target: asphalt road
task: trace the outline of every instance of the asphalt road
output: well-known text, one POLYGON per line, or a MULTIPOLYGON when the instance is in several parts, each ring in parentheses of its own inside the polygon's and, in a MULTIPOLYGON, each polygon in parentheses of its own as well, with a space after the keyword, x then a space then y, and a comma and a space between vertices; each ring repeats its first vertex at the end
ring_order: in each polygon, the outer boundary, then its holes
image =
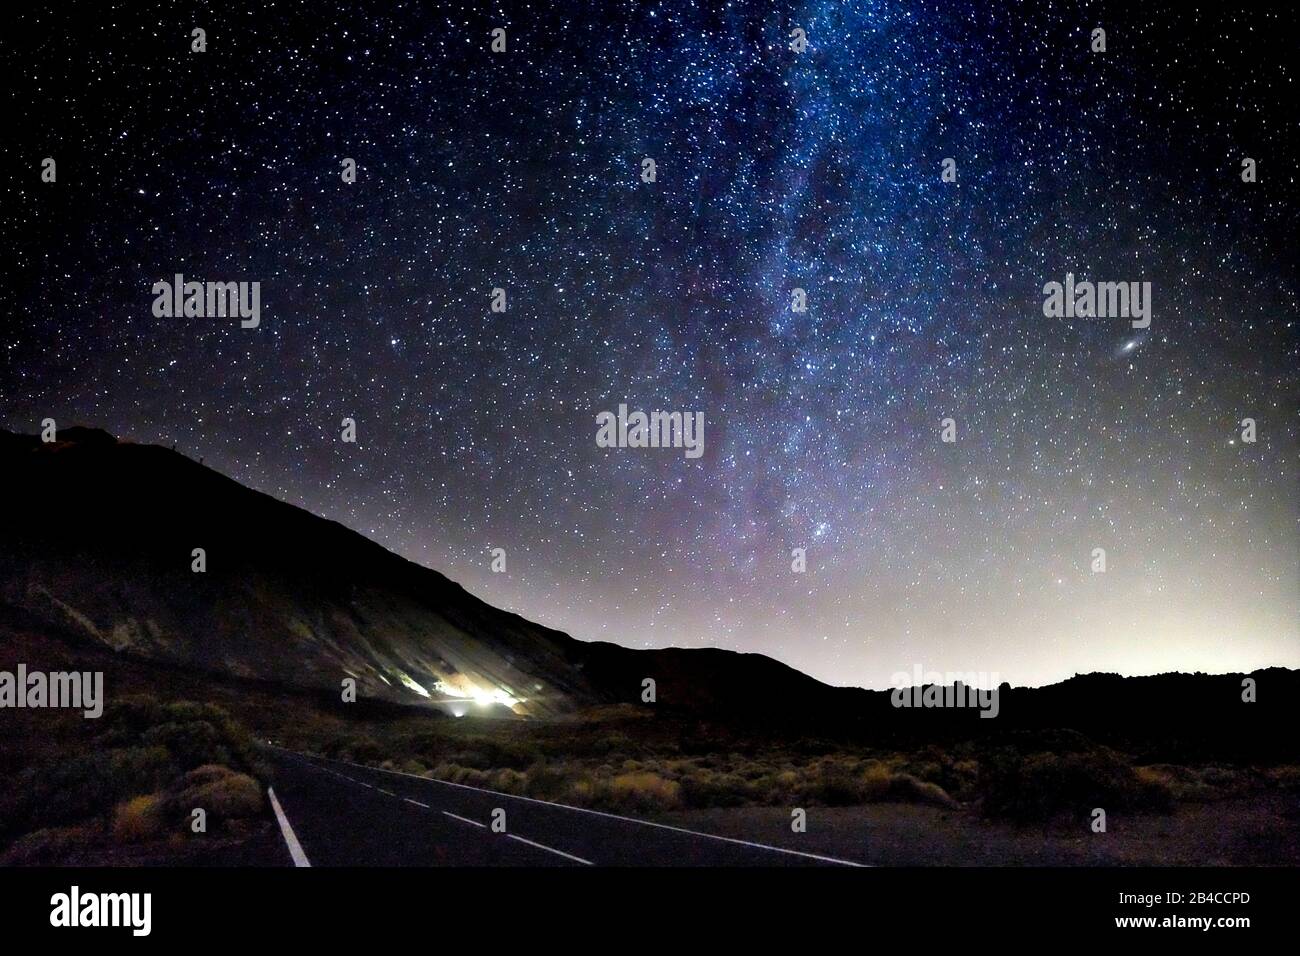
POLYGON ((274 749, 266 751, 276 770, 272 789, 286 852, 298 866, 717 866, 862 865, 853 862, 729 839, 619 816, 274 749), (504 810, 504 833, 492 829, 496 810, 504 810))

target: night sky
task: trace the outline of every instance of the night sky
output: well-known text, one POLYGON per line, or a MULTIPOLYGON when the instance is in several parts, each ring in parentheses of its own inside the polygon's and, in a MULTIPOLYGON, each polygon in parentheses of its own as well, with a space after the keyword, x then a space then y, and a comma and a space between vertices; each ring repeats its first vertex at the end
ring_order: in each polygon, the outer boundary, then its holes
POLYGON ((1296 10, 1288 3, 1266 13, 1218 3, 1120 4, 923 2, 815 4, 628 2, 513 4, 131 3, 20 11, 0 47, 11 102, 3 155, 0 426, 34 434, 44 416, 178 449, 247 484, 351 527, 497 604, 580 637, 641 646, 713 646, 766 653, 831 683, 883 687, 898 670, 981 671, 1035 685, 1082 672, 1226 671, 1300 662, 1297 448, 1296 10), (1126 318, 1045 318, 1043 286, 1069 274, 1092 281, 1152 282, 1152 325, 1136 330, 1126 318), (260 281, 261 321, 153 316, 151 285, 179 273, 198 281, 260 281), (596 447, 596 414, 629 408, 704 412, 704 451, 596 447), (57 160, 57 182, 41 182, 42 158, 57 160), (490 51, 493 28, 506 28, 507 52, 490 51), (206 29, 207 52, 191 52, 192 28, 206 29), (792 549, 807 549, 807 573, 792 572, 792 549), (1257 420, 1258 441, 1240 440, 1244 417, 1257 420), (356 444, 340 440, 344 417, 357 421, 356 444), (792 289, 807 290, 808 311, 792 312, 792 289), (1242 159, 1256 160, 1258 182, 1242 182, 1242 159), (1089 50, 1095 27, 1106 29, 1106 53, 1089 50), (489 310, 496 287, 507 290, 507 312, 489 310), (794 27, 807 31, 807 51, 789 49, 794 27), (506 549, 506 573, 489 569, 495 547, 506 549), (943 159, 956 159, 957 182, 941 181, 943 159), (1092 572, 1093 548, 1106 549, 1106 573, 1092 572), (358 163, 354 185, 340 177, 344 157, 358 163), (942 419, 955 420, 956 442, 941 442, 942 419), (641 181, 644 158, 656 160, 656 182, 641 181))

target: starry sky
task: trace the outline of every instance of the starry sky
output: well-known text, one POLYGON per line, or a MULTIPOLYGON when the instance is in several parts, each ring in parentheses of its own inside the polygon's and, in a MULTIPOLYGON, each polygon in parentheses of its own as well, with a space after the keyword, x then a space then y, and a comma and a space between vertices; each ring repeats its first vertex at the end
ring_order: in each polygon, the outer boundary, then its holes
POLYGON ((33 433, 44 416, 178 449, 254 487, 343 523, 500 605, 571 634, 633 646, 713 646, 766 653, 830 683, 885 687, 897 670, 984 671, 1016 684, 1043 684, 1080 672, 1224 671, 1300 663, 1297 444, 1296 10, 1206 3, 727 2, 355 3, 129 3, 19 11, 3 47, 13 117, 3 150, 0 426, 33 433), (151 285, 180 271, 190 280, 261 281, 261 326, 220 318, 155 318, 151 285), (704 412, 705 452, 597 447, 595 415, 619 407, 704 412), (1043 285, 1078 279, 1153 283, 1150 329, 1116 318, 1044 318, 1043 285), (1258 441, 1241 442, 1242 418, 1257 420, 1258 441), (356 419, 357 443, 340 441, 343 418, 356 419), (507 312, 488 309, 496 287, 507 289, 507 312), (57 182, 40 180, 45 156, 57 159, 57 182), (1258 182, 1241 181, 1244 157, 1257 160, 1258 182), (792 572, 792 549, 806 548, 807 572, 792 572), (791 311, 793 288, 807 290, 807 312, 791 311), (1107 52, 1089 50, 1095 27, 1106 29, 1107 52), (207 52, 191 51, 193 27, 206 30, 207 52), (506 52, 490 50, 493 28, 506 29, 506 52), (794 27, 807 31, 807 50, 789 49, 794 27), (495 547, 506 549, 506 572, 490 571, 495 547), (956 160, 957 182, 941 181, 943 159, 956 160), (356 159, 356 183, 341 179, 343 158, 356 159), (957 441, 941 442, 942 419, 954 419, 957 441), (1091 571, 1096 547, 1107 551, 1106 573, 1091 571), (640 179, 645 157, 656 160, 656 182, 640 179))

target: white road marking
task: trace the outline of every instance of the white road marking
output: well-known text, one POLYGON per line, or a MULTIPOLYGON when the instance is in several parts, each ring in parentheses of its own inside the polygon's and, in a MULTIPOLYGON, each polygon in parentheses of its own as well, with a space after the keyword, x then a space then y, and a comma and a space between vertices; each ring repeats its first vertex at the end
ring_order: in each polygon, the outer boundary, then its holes
POLYGON ((407 797, 402 798, 407 802, 426 809, 430 809, 430 805, 421 802, 407 797))
POLYGON ((510 838, 526 844, 558 855, 585 865, 593 865, 590 861, 545 845, 540 843, 535 842, 514 834, 504 834, 510 838))
POLYGON ((486 825, 480 822, 457 815, 448 811, 442 811, 444 815, 465 823, 481 828, 486 828, 486 825))
MULTIPOLYGON (((589 861, 574 855, 514 834, 506 833, 505 836, 525 844, 557 855, 585 865, 594 865, 589 861)), ((486 829, 486 825, 478 821, 463 817, 448 811, 442 811, 443 814, 458 821, 472 825, 476 827, 486 829)))
MULTIPOLYGON (((335 762, 365 770, 396 775, 516 800, 524 801, 671 831, 698 837, 845 866, 866 868, 869 864, 763 844, 755 842, 696 831, 672 825, 628 817, 608 812, 547 801, 408 773, 372 767, 336 759, 335 762)), ((303 759, 307 759, 305 755, 285 750, 303 759)), ((334 760, 320 756, 320 760, 334 760)))
POLYGON ((302 848, 272 788, 268 787, 267 793, 291 857, 296 867, 310 867, 311 865, 302 848))

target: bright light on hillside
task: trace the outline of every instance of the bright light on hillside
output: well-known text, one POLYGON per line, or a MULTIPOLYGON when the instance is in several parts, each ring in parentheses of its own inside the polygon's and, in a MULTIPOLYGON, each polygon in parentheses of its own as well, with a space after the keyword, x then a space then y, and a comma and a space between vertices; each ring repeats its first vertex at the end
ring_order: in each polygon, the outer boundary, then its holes
POLYGON ((464 695, 460 700, 471 701, 476 704, 486 706, 498 704, 510 707, 523 702, 522 698, 517 698, 503 688, 486 688, 478 686, 461 676, 453 689, 464 695))

